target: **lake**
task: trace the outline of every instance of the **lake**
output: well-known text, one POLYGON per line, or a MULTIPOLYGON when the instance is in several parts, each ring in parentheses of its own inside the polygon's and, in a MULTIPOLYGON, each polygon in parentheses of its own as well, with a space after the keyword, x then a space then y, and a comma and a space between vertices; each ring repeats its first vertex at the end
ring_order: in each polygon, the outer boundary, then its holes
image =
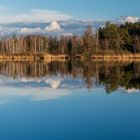
POLYGON ((140 66, 140 62, 103 62, 71 60, 73 61, 61 62, 46 62, 42 61, 36 62, 0 62, 0 140, 47 140, 102 140, 140 140, 140 66))

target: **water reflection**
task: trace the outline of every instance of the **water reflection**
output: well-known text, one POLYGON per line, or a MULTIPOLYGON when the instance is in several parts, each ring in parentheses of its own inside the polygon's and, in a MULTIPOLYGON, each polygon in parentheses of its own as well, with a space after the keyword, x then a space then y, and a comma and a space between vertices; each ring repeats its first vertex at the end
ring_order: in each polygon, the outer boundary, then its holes
POLYGON ((6 102, 13 97, 19 95, 18 96, 23 98, 29 96, 31 100, 47 100, 54 99, 69 95, 75 93, 77 93, 76 90, 80 92, 82 90, 86 90, 94 92, 94 89, 100 88, 104 88, 107 93, 111 93, 118 90, 122 93, 138 93, 140 86, 140 63, 136 62, 102 62, 82 61, 78 61, 58 62, 29 62, 0 62, 0 94, 1 104, 6 102))

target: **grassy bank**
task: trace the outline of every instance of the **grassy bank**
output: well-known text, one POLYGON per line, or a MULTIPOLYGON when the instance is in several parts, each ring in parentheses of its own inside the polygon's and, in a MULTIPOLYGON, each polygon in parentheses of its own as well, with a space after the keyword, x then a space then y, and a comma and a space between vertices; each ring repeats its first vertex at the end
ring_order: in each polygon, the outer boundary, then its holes
POLYGON ((93 55, 92 54, 91 59, 98 59, 96 60, 100 59, 111 60, 117 60, 115 59, 119 60, 123 60, 132 59, 136 59, 140 60, 140 54, 120 54, 114 55, 110 54, 106 54, 104 55, 93 55))
POLYGON ((44 54, 33 54, 21 55, 15 54, 17 55, 0 55, 0 61, 6 60, 13 61, 29 61, 44 60, 59 60, 57 61, 62 60, 66 60, 71 58, 69 56, 64 54, 65 55, 58 55, 44 54))
POLYGON ((104 60, 109 61, 118 60, 122 61, 121 60, 125 61, 126 60, 139 60, 140 62, 140 53, 134 54, 129 53, 127 54, 95 54, 89 57, 84 57, 86 56, 80 55, 70 56, 65 54, 59 55, 54 55, 50 54, 46 53, 48 54, 38 54, 19 55, 15 54, 17 55, 0 55, 0 61, 8 60, 11 61, 30 61, 45 60, 45 61, 52 60, 62 61, 72 59, 79 59, 83 60, 85 59, 96 60, 100 61, 98 60, 104 60))

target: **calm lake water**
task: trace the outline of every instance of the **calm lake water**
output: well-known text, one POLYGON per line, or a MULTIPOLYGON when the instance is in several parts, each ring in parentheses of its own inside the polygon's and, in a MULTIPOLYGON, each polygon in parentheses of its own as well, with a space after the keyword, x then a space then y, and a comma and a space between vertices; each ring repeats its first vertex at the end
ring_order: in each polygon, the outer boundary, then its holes
POLYGON ((140 63, 134 62, 92 62, 88 61, 84 62, 78 61, 73 61, 71 62, 32 62, 28 63, 8 62, 0 62, 0 139, 3 140, 74 140, 140 140, 140 63))

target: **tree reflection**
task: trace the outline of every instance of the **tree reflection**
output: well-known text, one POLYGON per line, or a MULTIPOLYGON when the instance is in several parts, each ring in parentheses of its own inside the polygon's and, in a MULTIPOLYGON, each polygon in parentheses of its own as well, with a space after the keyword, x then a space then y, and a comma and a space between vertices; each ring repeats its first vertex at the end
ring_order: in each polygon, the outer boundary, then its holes
POLYGON ((111 93, 121 87, 128 89, 140 89, 140 63, 136 62, 102 62, 90 61, 70 60, 72 61, 63 62, 59 62, 55 61, 51 62, 46 62, 42 61, 36 62, 25 62, 27 63, 21 62, 0 62, 0 73, 1 75, 6 77, 10 77, 14 79, 19 78, 40 78, 48 76, 55 76, 60 75, 61 77, 65 77, 69 76, 73 78, 81 78, 84 80, 85 86, 89 89, 93 88, 94 86, 101 85, 105 87, 107 93, 111 93))

